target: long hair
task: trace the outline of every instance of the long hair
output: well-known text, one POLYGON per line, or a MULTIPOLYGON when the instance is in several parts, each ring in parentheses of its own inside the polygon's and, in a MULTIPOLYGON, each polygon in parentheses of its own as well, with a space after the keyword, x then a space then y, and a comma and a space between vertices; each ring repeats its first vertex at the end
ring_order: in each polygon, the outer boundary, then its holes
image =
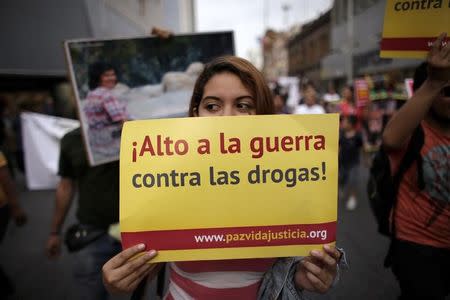
POLYGON ((112 64, 104 62, 95 62, 89 66, 88 75, 89 79, 88 81, 89 89, 92 90, 98 87, 100 84, 101 75, 105 72, 110 70, 114 70, 116 74, 117 73, 115 68, 112 64))
POLYGON ((236 75, 247 89, 251 92, 255 102, 256 114, 274 114, 274 109, 272 95, 268 86, 263 76, 251 63, 244 59, 234 56, 223 56, 215 59, 206 65, 203 71, 199 76, 195 84, 189 107, 189 116, 193 117, 195 112, 198 108, 203 97, 204 92, 204 88, 207 83, 214 75, 226 72, 236 75))

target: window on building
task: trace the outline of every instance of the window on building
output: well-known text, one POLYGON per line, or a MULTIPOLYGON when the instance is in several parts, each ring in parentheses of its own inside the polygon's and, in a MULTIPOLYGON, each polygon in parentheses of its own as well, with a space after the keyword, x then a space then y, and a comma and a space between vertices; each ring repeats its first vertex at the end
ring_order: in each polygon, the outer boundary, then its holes
POLYGON ((341 3, 341 12, 342 16, 341 18, 343 23, 345 23, 347 20, 347 13, 348 1, 350 0, 342 0, 340 1, 341 3))
POLYGON ((314 41, 311 40, 309 43, 309 54, 308 63, 310 64, 315 61, 315 56, 316 52, 314 48, 315 48, 314 41))
POLYGON ((340 6, 342 0, 340 1, 336 0, 334 3, 335 19, 335 25, 337 25, 341 23, 342 21, 341 4, 340 6))
POLYGON ((320 57, 327 55, 328 50, 328 46, 329 42, 328 39, 328 35, 327 33, 323 33, 320 37, 320 57))

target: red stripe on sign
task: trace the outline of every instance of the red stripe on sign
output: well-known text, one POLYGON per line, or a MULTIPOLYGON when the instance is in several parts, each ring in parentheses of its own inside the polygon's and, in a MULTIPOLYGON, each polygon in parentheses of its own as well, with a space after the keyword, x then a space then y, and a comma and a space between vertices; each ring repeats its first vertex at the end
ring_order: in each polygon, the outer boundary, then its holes
POLYGON ((124 249, 140 243, 145 243, 148 249, 165 250, 205 249, 214 248, 250 247, 294 245, 310 245, 330 243, 336 241, 336 222, 327 222, 329 223, 284 225, 245 227, 219 228, 191 229, 135 232, 122 232, 121 236, 124 249))
MULTIPOLYGON (((419 38, 383 38, 380 44, 381 50, 388 51, 428 51, 433 43, 436 39, 436 37, 421 37, 419 38)), ((449 43, 449 38, 445 39, 444 43, 449 43)))

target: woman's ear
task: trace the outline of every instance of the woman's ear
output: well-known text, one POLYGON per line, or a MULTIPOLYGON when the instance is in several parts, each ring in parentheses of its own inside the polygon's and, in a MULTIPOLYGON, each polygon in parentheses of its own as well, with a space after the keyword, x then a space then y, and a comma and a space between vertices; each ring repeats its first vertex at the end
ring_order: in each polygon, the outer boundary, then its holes
POLYGON ((198 117, 199 116, 198 113, 198 107, 194 107, 193 110, 193 115, 194 117, 198 117))

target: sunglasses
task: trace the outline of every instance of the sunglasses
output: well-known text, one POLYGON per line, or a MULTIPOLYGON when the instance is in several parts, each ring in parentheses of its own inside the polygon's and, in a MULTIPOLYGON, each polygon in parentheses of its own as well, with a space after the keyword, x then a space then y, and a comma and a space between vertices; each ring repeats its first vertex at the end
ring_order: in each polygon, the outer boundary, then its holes
POLYGON ((443 88, 440 93, 441 93, 442 96, 446 97, 450 97, 450 86, 447 86, 443 88))

